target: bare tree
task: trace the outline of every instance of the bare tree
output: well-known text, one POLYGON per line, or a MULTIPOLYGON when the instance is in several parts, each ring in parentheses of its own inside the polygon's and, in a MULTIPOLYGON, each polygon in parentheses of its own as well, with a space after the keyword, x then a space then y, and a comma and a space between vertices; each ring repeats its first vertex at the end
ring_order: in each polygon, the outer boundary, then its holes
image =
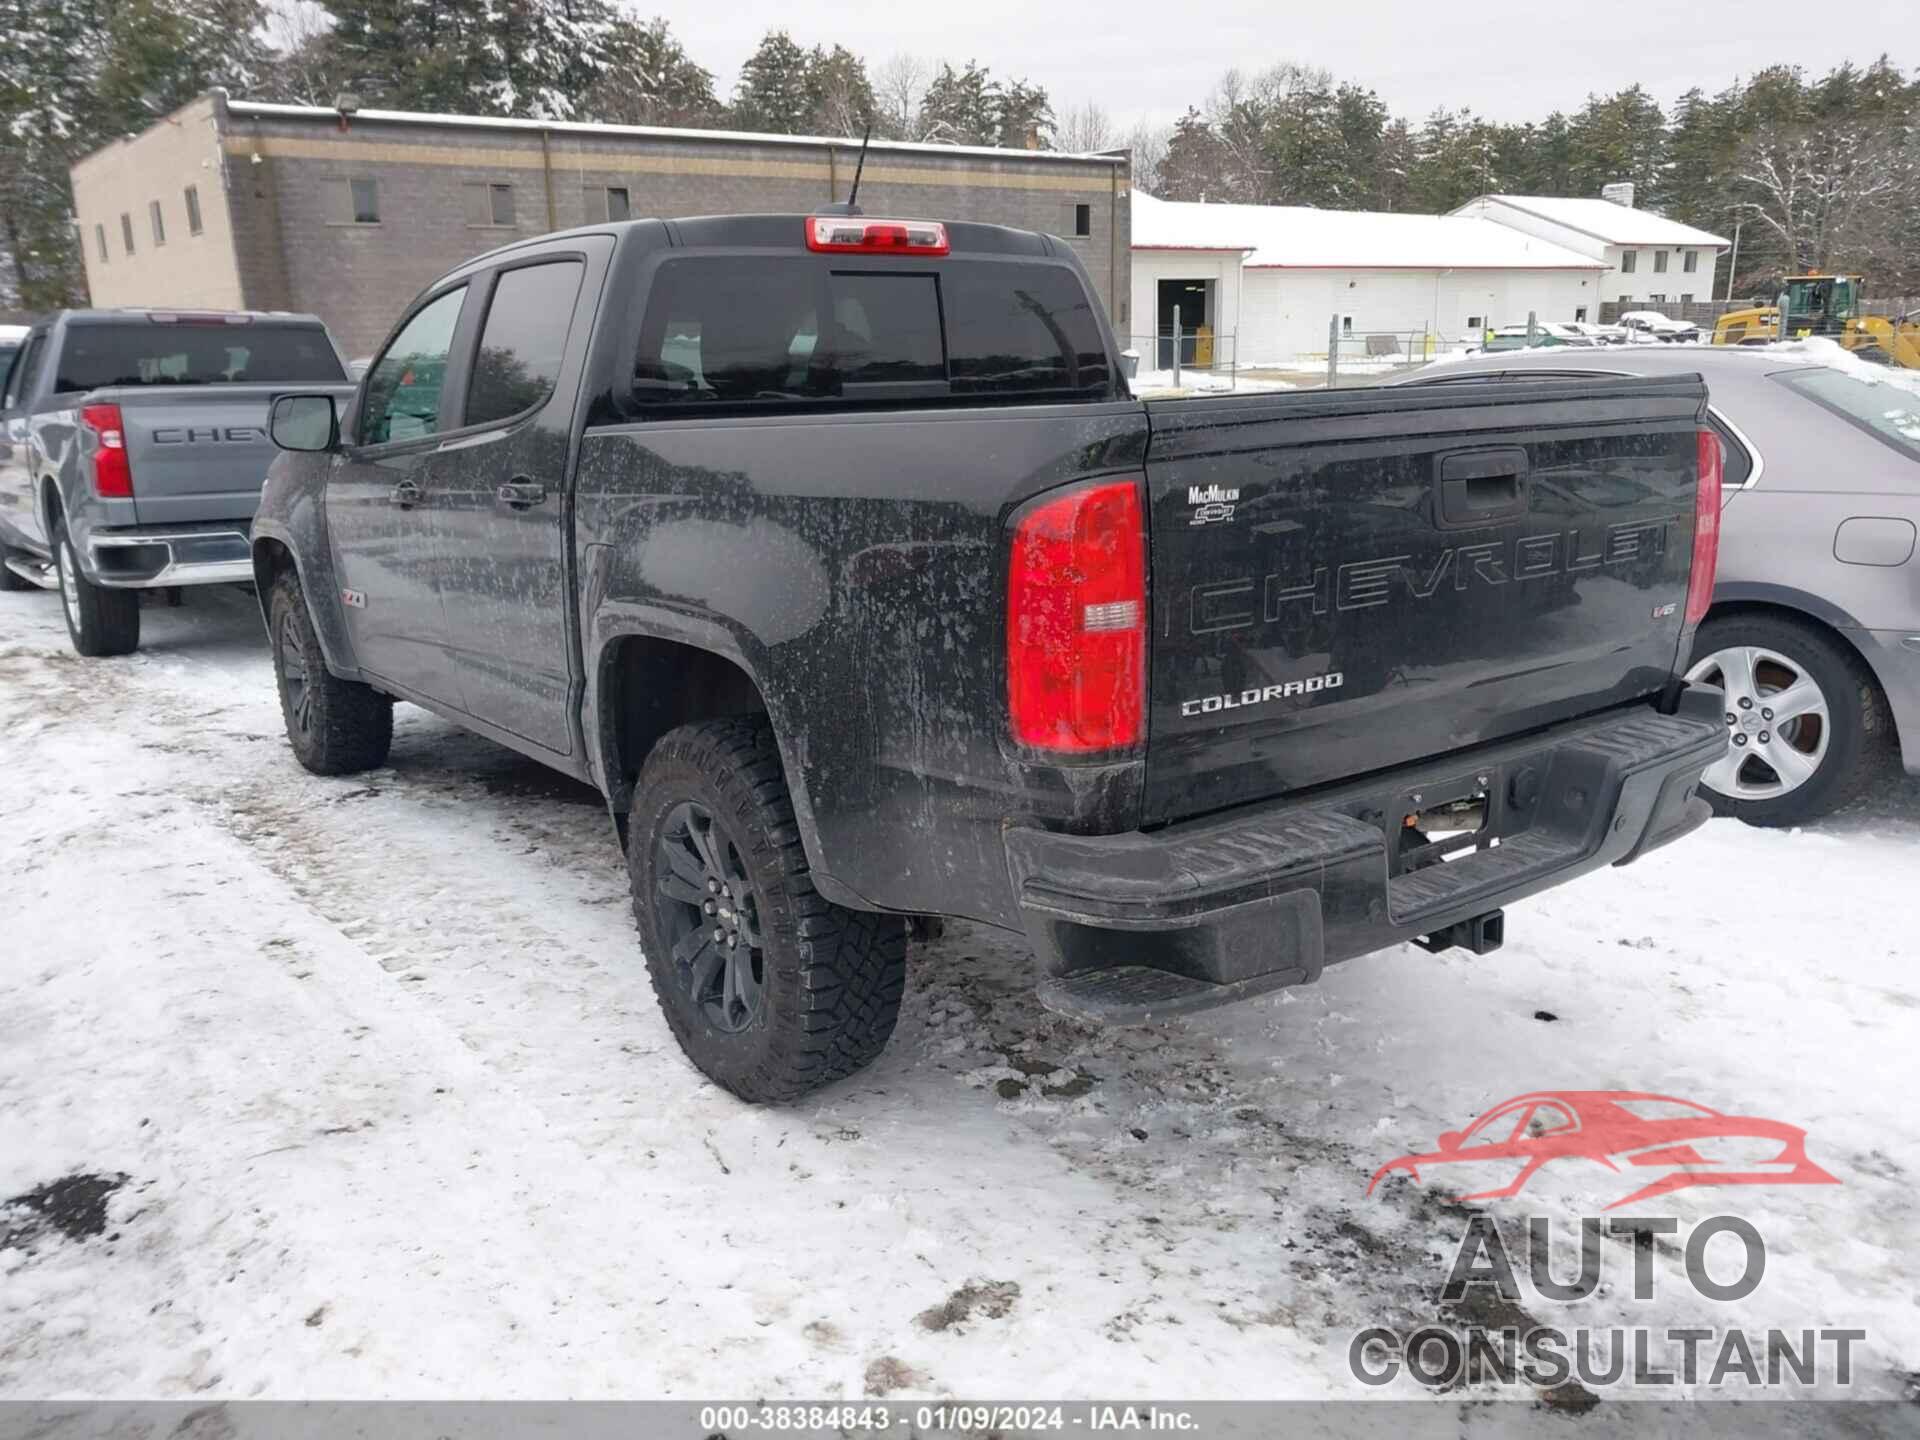
POLYGON ((927 138, 920 130, 920 111, 934 69, 927 61, 909 54, 897 53, 875 68, 872 83, 877 105, 876 128, 889 138, 907 140, 921 140, 927 138))
POLYGON ((314 0, 271 0, 266 9, 262 32, 273 57, 268 86, 271 97, 284 102, 313 105, 331 105, 342 80, 329 42, 334 22, 332 16, 314 0))
POLYGON ((1119 143, 1119 136, 1108 113, 1095 101, 1089 100, 1065 111, 1056 125, 1054 140, 1057 149, 1077 153, 1094 153, 1115 148, 1119 143))
POLYGON ((1900 220, 1920 198, 1911 149, 1885 126, 1856 122, 1818 127, 1765 127, 1743 150, 1735 173, 1736 210, 1757 221, 1778 243, 1790 269, 1827 271, 1839 264, 1871 261, 1884 237, 1897 232, 1900 220))
POLYGON ((1160 171, 1167 154, 1171 130, 1168 126, 1155 124, 1143 119, 1134 125, 1119 143, 1131 153, 1132 187, 1157 195, 1160 189, 1160 171))

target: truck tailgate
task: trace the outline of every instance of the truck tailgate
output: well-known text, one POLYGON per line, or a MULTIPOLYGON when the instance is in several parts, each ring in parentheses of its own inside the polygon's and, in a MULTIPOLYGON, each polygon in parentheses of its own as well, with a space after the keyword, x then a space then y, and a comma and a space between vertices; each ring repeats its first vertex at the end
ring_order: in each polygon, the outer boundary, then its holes
POLYGON ((1173 820, 1486 742, 1652 694, 1670 678, 1684 622, 1704 384, 1696 375, 1657 379, 1480 383, 1148 403, 1152 613, 1146 822, 1173 820))
POLYGON ((132 474, 136 517, 143 526, 252 518, 268 467, 277 453, 267 434, 271 397, 292 390, 352 393, 349 386, 288 383, 114 388, 91 393, 84 403, 110 403, 119 405, 132 474))

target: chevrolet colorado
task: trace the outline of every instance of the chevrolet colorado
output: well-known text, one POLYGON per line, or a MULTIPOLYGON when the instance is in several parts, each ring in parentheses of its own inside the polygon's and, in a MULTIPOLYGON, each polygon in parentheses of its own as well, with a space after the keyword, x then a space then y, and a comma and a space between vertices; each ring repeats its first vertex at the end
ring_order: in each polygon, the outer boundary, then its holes
POLYGON ((625 849, 645 964, 674 1035, 704 1074, 748 1100, 790 1099, 874 1060, 895 1024, 912 919, 958 915, 1027 935, 1045 1003, 1088 1020, 1141 1021, 1314 980, 1325 964, 1409 940, 1487 950, 1501 942, 1504 904, 1603 865, 1633 861, 1705 819, 1698 777, 1725 745, 1717 700, 1687 688, 1676 668, 1712 589, 1720 458, 1698 376, 1133 400, 1108 327, 1068 246, 1044 235, 982 225, 870 219, 843 207, 827 214, 636 221, 546 236, 474 259, 424 291, 342 409, 327 394, 281 396, 271 430, 280 445, 253 532, 253 561, 293 752, 322 775, 382 765, 396 698, 416 703, 602 789, 625 849))
POLYGON ((348 387, 342 362, 321 322, 312 317, 244 312, 64 311, 31 328, 7 372, 0 411, 0 589, 59 589, 72 643, 83 657, 118 655, 137 649, 140 631, 139 590, 252 580, 249 527, 273 448, 267 437, 268 404, 276 388, 348 387))

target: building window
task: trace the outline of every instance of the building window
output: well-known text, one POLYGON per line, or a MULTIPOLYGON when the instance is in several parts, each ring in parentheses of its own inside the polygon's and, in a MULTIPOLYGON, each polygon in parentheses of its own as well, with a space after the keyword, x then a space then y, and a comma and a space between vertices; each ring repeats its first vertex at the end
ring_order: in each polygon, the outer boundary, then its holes
POLYGON ((1636 273, 1637 265, 1637 250, 1625 250, 1621 257, 1620 272, 1624 274, 1636 273))
POLYGON ((1655 273, 1666 273, 1668 269, 1668 253, 1663 250, 1656 250, 1653 256, 1655 273))
POLYGON ((1476 315, 1468 317, 1466 324, 1466 328, 1470 331, 1478 331, 1482 326, 1482 317, 1476 315))
POLYGON ((1588 307, 1584 306, 1576 307, 1574 319, 1575 323, 1586 323, 1588 316, 1588 307))
POLYGON ((196 186, 187 186, 184 191, 184 200, 190 236, 200 236, 203 232, 203 224, 198 195, 196 186))
POLYGON ((335 225, 370 225, 380 223, 379 200, 377 182, 370 178, 337 178, 325 182, 326 222, 335 225))
POLYGON ((1691 305, 1694 301, 1695 296, 1691 293, 1683 293, 1679 296, 1679 300, 1682 305, 1691 305))
POLYGON ((109 259, 109 253, 106 233, 103 224, 96 223, 94 228, 99 261, 103 264, 107 263, 109 259))
POLYGON ((479 182, 463 184, 463 190, 467 225, 479 227, 511 227, 516 223, 513 190, 511 184, 479 182))
POLYGON ((1649 297, 1649 303, 1655 305, 1661 305, 1666 303, 1667 297, 1665 293, 1652 293, 1649 297))
POLYGON ((611 222, 628 221, 631 217, 630 193, 626 187, 608 187, 605 192, 606 206, 606 218, 611 222))
POLYGON ((134 243, 133 228, 129 212, 123 212, 120 218, 122 236, 125 253, 130 256, 134 253, 134 243))
POLYGON ((1091 233, 1091 204, 1076 204, 1074 208, 1074 235, 1078 237, 1089 237, 1091 233))
POLYGON ((159 200, 149 202, 149 214, 154 243, 156 247, 163 246, 166 240, 162 209, 159 200))
POLYGON ((1698 252, 1694 250, 1686 250, 1683 255, 1683 271, 1690 274, 1697 273, 1698 263, 1698 252))

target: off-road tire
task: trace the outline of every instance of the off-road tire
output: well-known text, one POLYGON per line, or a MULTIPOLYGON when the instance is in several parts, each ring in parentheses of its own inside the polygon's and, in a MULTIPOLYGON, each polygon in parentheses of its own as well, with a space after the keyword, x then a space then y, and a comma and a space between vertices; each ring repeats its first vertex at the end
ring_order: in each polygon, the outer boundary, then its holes
POLYGON ((1899 753, 1891 709, 1874 679, 1859 658, 1817 628, 1784 617, 1762 614, 1734 614, 1708 619, 1697 631, 1692 654, 1699 658, 1734 647, 1749 646, 1772 650, 1803 665, 1826 697, 1831 728, 1826 751, 1816 772, 1800 786, 1777 798, 1746 800, 1729 797, 1702 785, 1701 792, 1717 814, 1762 827, 1787 827, 1801 824, 1849 806, 1864 797, 1894 767, 1899 753))
POLYGON ((126 655, 138 649, 140 634, 140 603, 138 591, 95 586, 79 569, 63 518, 54 519, 52 545, 64 616, 74 649, 82 657, 99 658, 126 655))
POLYGON ((758 1103, 788 1102, 861 1069, 878 1057, 895 1027, 904 987, 907 927, 903 917, 855 911, 830 903, 815 890, 774 739, 764 719, 724 719, 680 727, 659 740, 646 761, 633 795, 629 818, 628 866, 634 909, 652 985, 673 1035, 697 1070, 741 1099, 758 1103), (670 816, 689 803, 701 807, 734 846, 755 900, 761 972, 758 1011, 743 1029, 730 1032, 717 1026, 690 993, 676 966, 657 895, 670 816))
POLYGON ((269 627, 276 682, 289 744, 302 766, 314 774, 331 776, 358 772, 384 765, 392 744, 393 702, 365 684, 335 677, 328 671, 296 571, 282 570, 270 592, 269 627), (302 671, 306 702, 303 725, 299 692, 291 682, 292 669, 302 671))

